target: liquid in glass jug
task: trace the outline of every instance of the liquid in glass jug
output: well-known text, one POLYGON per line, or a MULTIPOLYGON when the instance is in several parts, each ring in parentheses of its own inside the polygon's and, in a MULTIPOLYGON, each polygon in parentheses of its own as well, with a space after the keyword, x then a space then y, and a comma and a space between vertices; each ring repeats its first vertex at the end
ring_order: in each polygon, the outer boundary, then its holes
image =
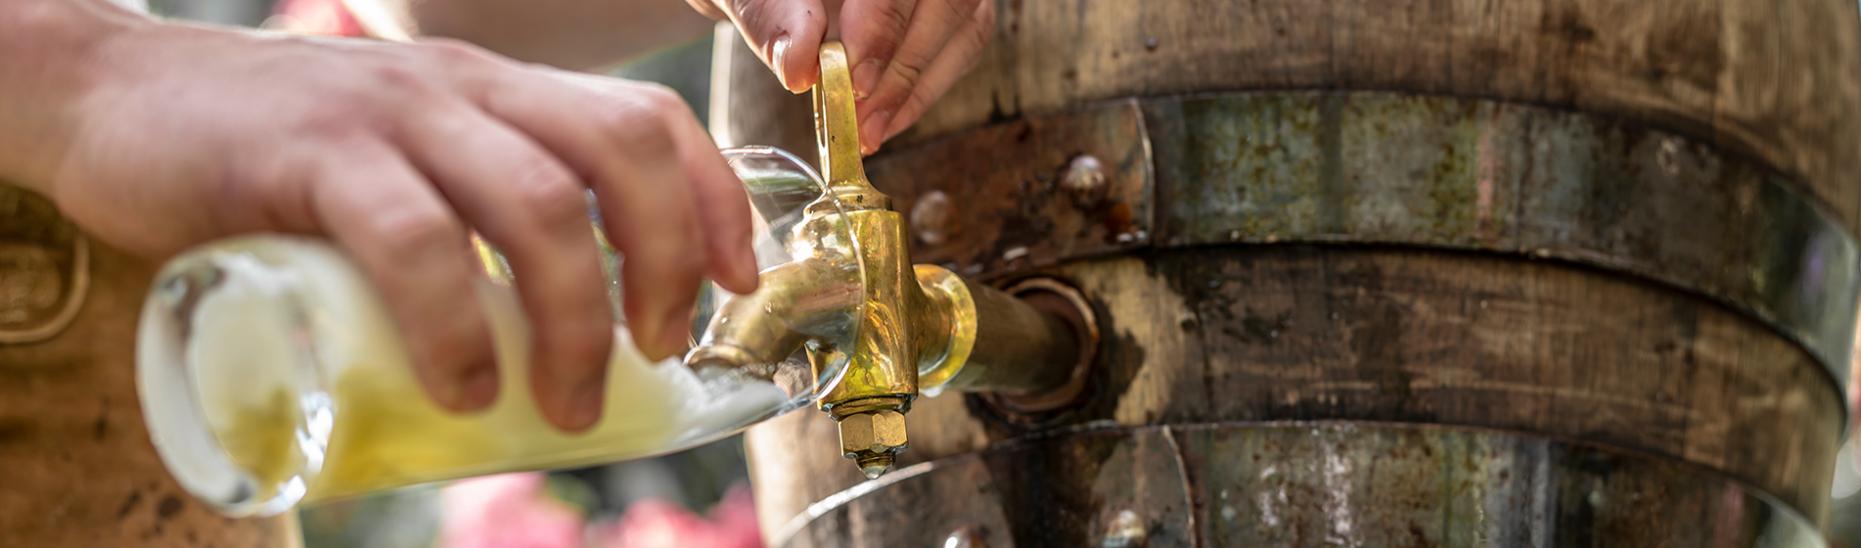
MULTIPOLYGON (((675 359, 652 364, 635 349, 621 320, 608 366, 605 407, 600 421, 584 433, 566 434, 549 425, 537 410, 527 383, 528 326, 497 251, 480 245, 488 273, 475 297, 492 327, 501 385, 497 401, 484 411, 454 415, 431 402, 415 378, 395 326, 363 275, 338 249, 319 239, 263 234, 207 244, 175 258, 158 273, 139 320, 137 384, 152 440, 169 471, 190 494, 230 516, 271 515, 307 503, 443 480, 510 471, 571 467, 660 455, 706 443, 787 411, 809 406, 836 383, 843 363, 810 364, 800 358, 746 369, 690 369, 675 359)), ((846 276, 859 276, 852 238, 841 227, 798 224, 803 208, 838 207, 815 171, 788 153, 766 147, 725 150, 725 156, 747 186, 757 213, 756 254, 763 269, 826 253, 845 257, 846 276)), ((853 324, 793 326, 825 345, 854 340, 853 324)), ((618 255, 601 240, 615 316, 621 319, 618 255)), ((863 282, 843 294, 856 307, 863 282)))

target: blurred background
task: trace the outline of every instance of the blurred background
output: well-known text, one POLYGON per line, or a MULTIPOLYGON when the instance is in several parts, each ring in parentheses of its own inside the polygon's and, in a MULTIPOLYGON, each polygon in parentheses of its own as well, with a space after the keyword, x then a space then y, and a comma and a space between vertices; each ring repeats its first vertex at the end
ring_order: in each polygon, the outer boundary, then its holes
MULTIPOLYGON (((301 515, 308 548, 345 547, 391 548, 439 546, 445 548, 528 546, 533 547, 602 546, 708 548, 760 546, 748 494, 741 440, 735 437, 680 454, 581 470, 471 480, 448 486, 431 486, 304 509, 301 515)), ((611 72, 616 76, 660 82, 679 91, 702 118, 706 114, 711 48, 707 38, 640 58, 611 72)), ((1861 441, 1851 435, 1837 465, 1829 532, 1831 546, 1861 548, 1861 441)), ((275 0, 148 0, 149 8, 158 15, 221 24, 253 27, 272 26, 275 0)))

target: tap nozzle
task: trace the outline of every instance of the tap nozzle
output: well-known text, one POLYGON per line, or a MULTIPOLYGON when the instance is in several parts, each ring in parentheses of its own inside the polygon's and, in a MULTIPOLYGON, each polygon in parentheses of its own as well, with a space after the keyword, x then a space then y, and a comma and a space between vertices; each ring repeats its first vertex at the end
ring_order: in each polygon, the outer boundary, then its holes
POLYGON ((859 153, 857 125, 844 49, 835 41, 821 46, 821 77, 815 91, 816 123, 826 187, 823 196, 803 209, 802 221, 794 226, 790 241, 813 242, 796 261, 763 272, 761 290, 726 301, 687 360, 691 367, 734 367, 758 374, 805 348, 816 379, 830 378, 828 368, 844 368, 835 383, 818 396, 819 407, 837 420, 843 456, 853 460, 869 479, 889 471, 908 444, 905 414, 922 387, 931 394, 946 388, 1014 394, 1046 394, 1078 377, 1072 364, 1089 361, 1096 335, 1080 336, 1067 322, 988 286, 974 284, 939 266, 911 264, 905 218, 890 208, 890 199, 867 182, 859 153))
POLYGON ((892 407, 892 402, 883 402, 872 408, 838 417, 838 427, 844 456, 855 461, 862 472, 868 479, 875 479, 891 469, 898 454, 906 448, 908 439, 904 412, 902 408, 892 407))

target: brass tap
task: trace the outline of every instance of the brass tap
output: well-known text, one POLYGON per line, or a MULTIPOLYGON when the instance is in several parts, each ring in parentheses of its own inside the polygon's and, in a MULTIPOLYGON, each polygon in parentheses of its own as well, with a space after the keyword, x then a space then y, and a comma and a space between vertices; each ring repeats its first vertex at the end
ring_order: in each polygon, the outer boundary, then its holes
POLYGON ((767 376, 774 370, 764 369, 804 349, 818 379, 828 367, 844 367, 840 381, 819 398, 819 406, 838 422, 843 453, 871 479, 886 472, 909 443, 905 415, 920 391, 920 374, 933 383, 932 392, 948 385, 967 390, 993 390, 1019 394, 1040 392, 1069 383, 1092 343, 1072 325, 985 286, 969 283, 943 267, 910 263, 906 220, 866 178, 861 159, 853 95, 843 46, 831 41, 821 49, 821 77, 813 93, 817 141, 826 187, 824 196, 804 207, 802 220, 793 227, 789 245, 801 247, 800 260, 764 271, 760 291, 726 301, 685 361, 691 367, 732 367, 767 376), (1021 362, 998 366, 1002 374, 989 374, 987 367, 965 367, 978 352, 977 341, 1000 341, 979 352, 1021 362))

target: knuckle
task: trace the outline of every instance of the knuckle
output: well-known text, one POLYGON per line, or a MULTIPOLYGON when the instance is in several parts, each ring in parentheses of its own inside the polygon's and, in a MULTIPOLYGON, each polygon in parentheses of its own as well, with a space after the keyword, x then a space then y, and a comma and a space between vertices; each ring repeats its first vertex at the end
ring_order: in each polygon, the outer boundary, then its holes
MULTIPOLYGON (((739 25, 747 35, 754 40, 761 41, 769 40, 783 33, 791 33, 803 30, 789 27, 795 6, 787 0, 725 0, 729 10, 735 14, 739 25)), ((805 18, 804 24, 812 28, 822 28, 826 26, 827 16, 822 9, 808 9, 802 14, 805 18)))
POLYGON ((287 229, 315 227, 316 213, 310 190, 322 168, 319 159, 307 153, 298 152, 273 156, 257 156, 231 162, 214 189, 216 203, 251 205, 250 212, 244 207, 210 209, 224 227, 237 222, 227 216, 249 219, 256 215, 258 226, 287 229))
POLYGON ((629 107, 616 108, 605 125, 608 133, 614 140, 620 152, 635 158, 657 160, 671 157, 676 151, 670 119, 661 111, 629 107))
POLYGON ((448 255, 465 241, 465 232, 462 225, 447 212, 437 207, 408 209, 403 211, 389 211, 366 216, 362 230, 377 242, 385 256, 400 259, 448 255))
POLYGON ((688 108, 683 98, 673 89, 665 85, 657 83, 645 83, 636 87, 636 93, 640 101, 656 112, 678 112, 688 108))
POLYGON ((726 0, 729 9, 746 22, 757 21, 767 21, 777 2, 770 0, 726 0))
POLYGON ((887 2, 879 11, 877 23, 880 29, 887 31, 884 37, 894 42, 902 39, 907 29, 911 18, 910 7, 900 2, 887 2))
POLYGON ((685 0, 688 5, 696 11, 705 16, 714 19, 726 19, 727 15, 719 11, 716 5, 710 0, 685 0))
MULTIPOLYGON (((352 90, 338 107, 354 108, 359 105, 373 108, 362 111, 384 114, 392 109, 437 104, 439 98, 446 94, 445 87, 433 73, 415 63, 403 62, 376 63, 367 69, 367 83, 352 90)), ((356 111, 338 110, 331 114, 342 116, 352 116, 356 111)))
POLYGON ((547 159, 531 160, 531 166, 517 185, 518 199, 521 210, 535 222, 548 227, 574 226, 579 228, 588 222, 586 196, 582 185, 562 167, 547 159))
POLYGON ((902 48, 894 58, 888 69, 898 77, 907 82, 916 82, 933 61, 940 49, 918 48, 902 48))
POLYGON ((912 53, 908 54, 902 53, 894 58, 894 62, 890 64, 889 69, 900 79, 907 82, 916 82, 930 62, 930 57, 926 54, 912 53))
POLYGON ((667 124, 657 119, 641 119, 632 124, 614 126, 613 131, 616 140, 622 152, 641 161, 660 161, 669 157, 676 152, 667 124))
POLYGON ((372 83, 371 87, 364 88, 362 91, 371 95, 380 95, 376 90, 395 90, 395 94, 401 94, 421 91, 432 87, 431 78, 425 71, 410 63, 400 62, 385 62, 374 64, 367 69, 372 83))
POLYGON ((462 41, 440 38, 423 42, 424 51, 430 56, 444 63, 456 66, 470 66, 488 64, 495 59, 490 53, 478 47, 462 41))

